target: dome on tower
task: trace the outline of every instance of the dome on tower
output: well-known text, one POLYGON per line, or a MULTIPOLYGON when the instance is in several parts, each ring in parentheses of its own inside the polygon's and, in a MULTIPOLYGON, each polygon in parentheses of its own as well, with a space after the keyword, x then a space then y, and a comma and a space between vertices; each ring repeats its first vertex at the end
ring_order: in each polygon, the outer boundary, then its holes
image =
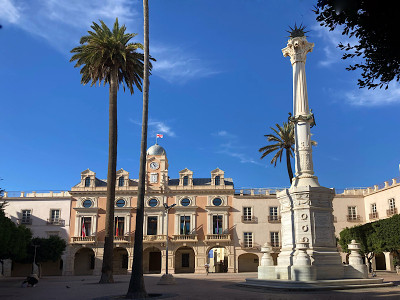
POLYGON ((157 144, 154 145, 148 148, 147 153, 147 155, 166 155, 166 152, 164 148, 157 144))

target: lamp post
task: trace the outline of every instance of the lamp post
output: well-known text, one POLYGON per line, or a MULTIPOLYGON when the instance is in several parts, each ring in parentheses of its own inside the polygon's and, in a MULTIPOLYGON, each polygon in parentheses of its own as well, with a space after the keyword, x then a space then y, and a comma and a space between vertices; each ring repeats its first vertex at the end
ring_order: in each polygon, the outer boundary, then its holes
POLYGON ((37 274, 38 272, 38 268, 36 264, 36 259, 37 247, 40 247, 40 245, 35 245, 35 244, 33 245, 35 249, 34 252, 33 266, 32 271, 33 274, 37 274))
POLYGON ((177 205, 175 204, 173 204, 169 206, 165 203, 164 202, 164 206, 166 214, 166 273, 163 275, 158 283, 159 284, 163 285, 170 284, 175 284, 175 281, 173 276, 171 275, 173 274, 168 274, 168 247, 169 237, 168 233, 169 215, 169 210, 175 206, 177 205))

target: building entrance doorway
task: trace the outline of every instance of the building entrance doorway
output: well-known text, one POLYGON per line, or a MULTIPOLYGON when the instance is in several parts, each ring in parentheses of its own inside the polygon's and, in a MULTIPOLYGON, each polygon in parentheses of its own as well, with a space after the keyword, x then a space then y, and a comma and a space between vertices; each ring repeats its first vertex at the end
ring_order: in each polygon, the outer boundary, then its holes
POLYGON ((209 272, 212 273, 226 273, 228 269, 228 257, 226 248, 221 246, 217 246, 212 248, 208 251, 207 260, 208 265, 209 263, 209 272))
POLYGON ((161 251, 159 248, 155 247, 148 247, 150 248, 146 248, 143 252, 143 272, 146 273, 151 273, 156 274, 161 273, 161 251))
POLYGON ((80 248, 76 253, 74 259, 74 274, 77 275, 93 275, 93 271, 95 267, 95 255, 93 250, 89 248, 80 248))

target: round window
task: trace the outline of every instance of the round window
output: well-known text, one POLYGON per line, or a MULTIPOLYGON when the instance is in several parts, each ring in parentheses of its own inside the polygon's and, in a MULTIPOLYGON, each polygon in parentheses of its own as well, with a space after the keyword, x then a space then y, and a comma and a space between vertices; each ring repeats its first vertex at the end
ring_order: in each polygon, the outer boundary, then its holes
POLYGON ((158 200, 156 199, 151 199, 148 201, 148 205, 151 207, 154 207, 158 205, 158 200))
POLYGON ((123 199, 118 199, 116 202, 116 206, 119 207, 124 207, 126 205, 126 201, 123 199))
POLYGON ((181 205, 184 206, 189 206, 190 204, 190 200, 187 198, 185 198, 181 200, 181 205))
POLYGON ((88 199, 83 201, 82 205, 84 208, 88 208, 92 207, 93 203, 91 200, 88 199))
POLYGON ((219 198, 214 198, 212 202, 214 206, 220 206, 222 204, 222 200, 219 198))

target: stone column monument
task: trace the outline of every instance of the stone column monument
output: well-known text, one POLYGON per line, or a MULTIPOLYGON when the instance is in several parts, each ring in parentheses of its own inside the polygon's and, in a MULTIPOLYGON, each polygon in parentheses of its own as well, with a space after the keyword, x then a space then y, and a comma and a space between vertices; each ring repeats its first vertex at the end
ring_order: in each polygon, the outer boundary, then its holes
POLYGON ((282 228, 281 233, 282 247, 278 259, 278 264, 275 268, 275 278, 271 278, 271 270, 267 270, 267 267, 259 267, 259 279, 280 279, 300 281, 305 281, 321 279, 335 279, 344 278, 344 270, 339 253, 336 246, 335 230, 333 225, 332 202, 334 195, 334 190, 320 186, 313 170, 313 166, 310 127, 315 124, 314 116, 309 108, 305 68, 307 54, 313 50, 314 44, 308 42, 304 33, 304 27, 294 27, 286 46, 282 51, 285 57, 289 56, 293 71, 293 115, 289 118, 295 127, 295 177, 290 188, 282 191, 277 194, 280 204, 282 228))

